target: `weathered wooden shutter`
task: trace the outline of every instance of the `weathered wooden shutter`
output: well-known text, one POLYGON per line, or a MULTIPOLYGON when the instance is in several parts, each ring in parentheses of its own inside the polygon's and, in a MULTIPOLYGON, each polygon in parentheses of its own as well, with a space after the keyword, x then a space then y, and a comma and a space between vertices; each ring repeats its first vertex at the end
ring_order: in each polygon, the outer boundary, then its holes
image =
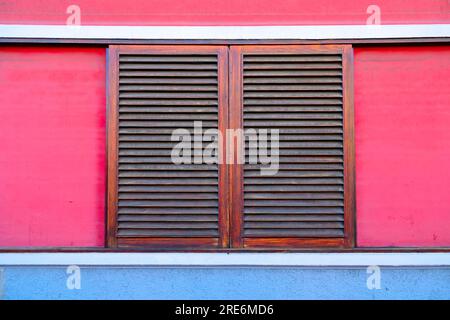
MULTIPOLYGON (((233 198, 236 202, 232 214, 232 247, 274 247, 337 246, 350 245, 352 238, 353 157, 352 138, 353 133, 351 108, 343 107, 351 103, 348 91, 351 86, 348 76, 348 59, 350 52, 346 46, 240 46, 231 48, 231 75, 231 123, 234 128, 255 129, 279 129, 279 171, 274 175, 261 175, 261 164, 248 164, 234 167, 233 198), (345 145, 345 138, 350 142, 345 145)), ((245 145, 248 154, 248 139, 245 145)))
MULTIPOLYGON (((194 121, 200 121, 204 130, 211 129, 225 130, 227 120, 227 47, 219 46, 116 46, 110 48, 110 84, 109 145, 109 210, 115 213, 109 215, 109 246, 141 246, 162 248, 191 247, 222 247, 228 245, 228 227, 225 204, 227 197, 225 188, 220 187, 226 180, 226 166, 212 163, 173 164, 171 157, 172 148, 179 143, 171 140, 171 135, 175 129, 187 129, 191 134, 192 142, 199 137, 193 137, 194 121)), ((193 155, 203 150, 191 149, 193 155)))

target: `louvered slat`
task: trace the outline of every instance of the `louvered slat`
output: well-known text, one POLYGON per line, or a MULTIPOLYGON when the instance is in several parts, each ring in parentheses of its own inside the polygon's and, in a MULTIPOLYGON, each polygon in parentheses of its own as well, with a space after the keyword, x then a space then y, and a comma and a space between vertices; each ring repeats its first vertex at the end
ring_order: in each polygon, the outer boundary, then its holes
MULTIPOLYGON (((243 53, 242 61, 243 93, 243 129, 279 129, 280 136, 279 149, 280 164, 278 173, 272 176, 262 176, 260 170, 263 165, 245 163, 243 177, 244 190, 243 209, 243 238, 342 238, 344 234, 343 100, 342 61, 342 54, 312 53, 304 54, 254 53, 243 53)), ((249 141, 246 141, 246 154, 249 150, 249 141)))
POLYGON ((171 151, 178 141, 170 141, 173 129, 185 129, 193 133, 194 121, 201 121, 204 128, 218 129, 219 84, 218 77, 218 53, 131 53, 119 54, 118 130, 118 180, 117 237, 122 238, 172 238, 219 237, 219 212, 218 181, 219 177, 218 164, 172 164, 171 151))

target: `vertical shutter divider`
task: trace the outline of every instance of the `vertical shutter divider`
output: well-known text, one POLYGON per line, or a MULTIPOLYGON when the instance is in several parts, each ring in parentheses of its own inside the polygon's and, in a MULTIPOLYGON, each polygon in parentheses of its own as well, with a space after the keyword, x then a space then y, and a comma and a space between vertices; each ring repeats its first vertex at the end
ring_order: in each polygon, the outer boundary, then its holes
POLYGON ((355 176, 356 172, 355 165, 354 119, 354 106, 353 59, 353 48, 350 46, 345 46, 343 53, 343 91, 344 125, 344 205, 345 237, 345 247, 350 248, 356 246, 356 199, 355 176))
MULTIPOLYGON (((228 141, 228 146, 227 150, 233 150, 234 159, 230 159, 231 161, 229 165, 230 169, 231 207, 230 205, 231 215, 231 246, 235 248, 243 248, 243 164, 237 164, 238 145, 236 140, 233 141, 228 141)), ((242 93, 243 89, 242 76, 242 55, 240 46, 231 46, 230 53, 230 104, 230 129, 233 130, 243 129, 243 121, 242 117, 243 113, 242 93)))
POLYGON ((117 171, 118 167, 118 106, 119 81, 118 68, 119 63, 118 58, 118 46, 110 46, 107 53, 108 64, 107 75, 107 112, 107 171, 107 175, 106 216, 106 245, 111 248, 117 247, 117 213, 118 191, 118 175, 117 171))

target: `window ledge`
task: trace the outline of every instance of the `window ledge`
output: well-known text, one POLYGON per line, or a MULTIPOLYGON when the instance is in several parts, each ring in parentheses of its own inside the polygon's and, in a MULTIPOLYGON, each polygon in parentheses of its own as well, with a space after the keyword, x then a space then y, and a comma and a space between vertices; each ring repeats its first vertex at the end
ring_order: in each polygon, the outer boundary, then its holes
POLYGON ((91 266, 129 266, 152 267, 358 267, 374 265, 403 267, 410 266, 422 266, 445 267, 450 266, 450 253, 100 253, 0 253, 0 266, 59 266, 68 265, 91 266))
POLYGON ((137 40, 148 39, 155 39, 159 40, 166 39, 172 40, 183 39, 230 39, 234 40, 245 39, 296 39, 313 40, 336 39, 382 39, 391 38, 395 39, 433 37, 431 38, 450 37, 450 24, 417 24, 395 25, 335 25, 305 26, 73 26, 51 25, 2 25, 0 27, 0 38, 17 38, 24 39, 35 38, 44 39, 48 38, 61 39, 129 39, 137 40))

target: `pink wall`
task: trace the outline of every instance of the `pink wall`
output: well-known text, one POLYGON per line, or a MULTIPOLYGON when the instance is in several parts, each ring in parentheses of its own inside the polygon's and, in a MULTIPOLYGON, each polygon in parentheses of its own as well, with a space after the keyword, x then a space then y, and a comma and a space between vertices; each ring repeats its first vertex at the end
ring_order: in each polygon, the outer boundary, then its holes
POLYGON ((81 24, 86 25, 268 25, 272 24, 281 25, 349 24, 365 24, 368 16, 366 12, 369 5, 376 4, 381 8, 381 23, 386 24, 425 23, 450 23, 450 3, 446 0, 357 0, 283 0, 279 1, 269 0, 131 0, 124 1, 118 0, 42 0, 38 1, 22 0, 5 0, 0 2, 0 23, 16 24, 65 24, 68 16, 66 12, 68 6, 74 4, 79 6, 81 10, 81 24))
MULTIPOLYGON (((100 246, 104 245, 105 153, 105 50, 100 48, 2 47, 0 51, 0 203, 0 246, 100 246)), ((425 47, 367 48, 355 48, 355 104, 356 138, 357 216, 357 238, 359 246, 450 246, 450 82, 450 47, 425 47)))
POLYGON ((357 242, 359 246, 450 246, 450 240, 450 47, 423 47, 355 49, 355 101, 357 220, 357 242))
POLYGON ((105 175, 105 49, 30 47, 0 47, 0 54, 0 246, 100 246, 104 245, 105 175))

